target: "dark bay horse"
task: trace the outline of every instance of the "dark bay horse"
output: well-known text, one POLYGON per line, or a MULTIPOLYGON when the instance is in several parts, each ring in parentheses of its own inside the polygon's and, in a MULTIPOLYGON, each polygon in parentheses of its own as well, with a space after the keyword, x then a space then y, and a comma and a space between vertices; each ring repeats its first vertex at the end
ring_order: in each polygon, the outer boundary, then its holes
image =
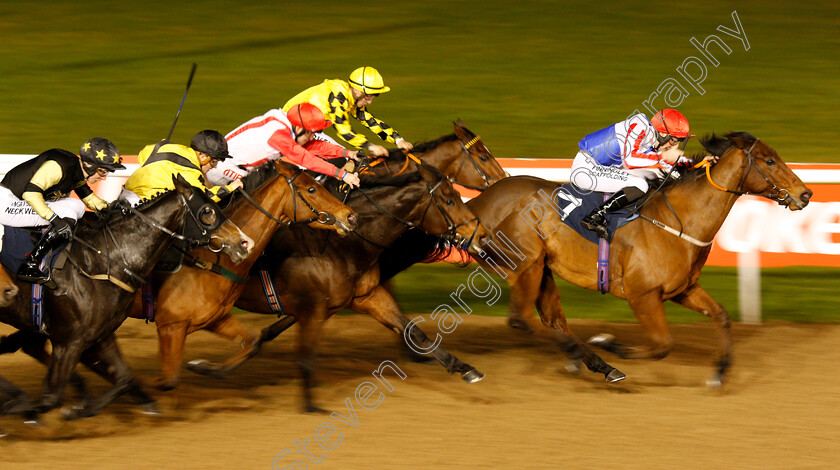
MULTIPOLYGON (((242 348, 230 361, 239 362, 258 353, 260 334, 247 328, 231 316, 230 311, 245 285, 242 282, 276 231, 290 223, 279 223, 281 219, 294 223, 304 223, 311 228, 333 230, 344 236, 356 227, 356 217, 352 210, 340 202, 310 176, 296 167, 280 162, 260 166, 242 179, 254 201, 269 214, 263 213, 245 200, 238 201, 227 211, 231 220, 254 239, 255 247, 250 256, 236 266, 225 260, 218 263, 235 276, 223 276, 207 270, 185 264, 177 273, 160 276, 156 283, 156 301, 155 324, 158 329, 162 375, 154 384, 158 389, 169 390, 176 386, 181 365, 186 336, 198 330, 204 329, 241 342, 242 348), (323 218, 335 223, 323 224, 323 218), (252 192, 251 185, 258 188, 252 192)), ((212 263, 216 256, 204 248, 193 253, 197 258, 212 263)), ((143 318, 142 300, 138 295, 133 305, 132 317, 143 318)))
MULTIPOLYGON (((672 350, 673 341, 666 322, 663 301, 670 300, 711 318, 717 328, 716 374, 707 382, 712 386, 722 384, 732 356, 729 314, 697 283, 711 246, 699 246, 676 236, 645 219, 654 220, 705 243, 711 242, 740 194, 756 194, 772 199, 792 210, 800 210, 807 205, 812 193, 769 145, 746 133, 739 132, 720 137, 713 136, 700 140, 706 150, 720 158, 707 174, 701 169, 694 170, 651 196, 640 211, 642 217, 617 230, 612 242, 610 257, 610 294, 627 300, 652 344, 647 346, 625 346, 605 337, 595 339, 595 343, 625 358, 663 358, 672 350)), ((497 183, 469 202, 468 206, 490 227, 503 233, 516 245, 516 250, 507 249, 502 243, 486 247, 486 257, 475 257, 479 263, 502 274, 511 287, 511 318, 537 329, 543 326, 533 319, 533 305, 537 307, 542 323, 570 334, 552 273, 574 284, 592 290, 597 290, 596 265, 598 246, 587 241, 562 222, 558 212, 540 193, 552 199, 560 185, 534 177, 512 177, 497 183)))
MULTIPOLYGON (((346 203, 358 213, 359 227, 349 236, 340 238, 299 227, 291 227, 276 234, 266 251, 270 274, 285 313, 295 318, 279 320, 279 330, 268 329, 272 338, 296 320, 300 323, 298 350, 298 363, 303 375, 303 400, 305 411, 316 411, 312 396, 315 350, 323 322, 337 311, 345 308, 370 315, 384 325, 402 335, 409 322, 388 292, 379 285, 378 255, 411 226, 419 227, 431 234, 442 235, 465 241, 471 251, 478 252, 487 239, 487 233, 463 203, 459 195, 445 177, 432 167, 423 166, 415 172, 402 174, 406 182, 401 186, 382 186, 352 190, 346 203)), ((266 299, 259 279, 252 277, 235 306, 249 311, 270 314, 275 313, 266 299)), ((472 383, 484 377, 480 372, 439 347, 432 354, 451 373, 460 373, 465 381, 472 383)), ((223 376, 231 372, 236 365, 218 365, 203 361, 193 361, 187 366, 193 371, 209 375, 223 376)), ((418 328, 411 328, 414 343, 428 348, 433 342, 418 328)))
POLYGON ((64 388, 74 375, 75 366, 81 361, 93 368, 114 376, 115 386, 96 399, 66 412, 65 419, 95 415, 116 397, 132 389, 147 400, 152 400, 139 390, 133 375, 121 356, 114 333, 126 318, 126 309, 134 297, 134 293, 175 238, 198 244, 209 244, 236 261, 244 259, 253 247, 253 242, 222 214, 221 209, 200 189, 194 188, 179 176, 174 179, 176 189, 134 208, 116 203, 101 213, 107 221, 80 223, 70 246, 66 248, 67 262, 63 268, 53 268, 53 276, 58 289, 45 289, 43 294, 44 314, 43 332, 34 324, 30 312, 30 284, 19 283, 27 289, 21 289, 10 305, 0 308, 0 320, 30 334, 50 339, 53 348, 41 398, 34 405, 15 392, 15 398, 2 406, 3 413, 20 414, 43 413, 59 405, 64 388), (183 227, 183 235, 175 233, 183 227))

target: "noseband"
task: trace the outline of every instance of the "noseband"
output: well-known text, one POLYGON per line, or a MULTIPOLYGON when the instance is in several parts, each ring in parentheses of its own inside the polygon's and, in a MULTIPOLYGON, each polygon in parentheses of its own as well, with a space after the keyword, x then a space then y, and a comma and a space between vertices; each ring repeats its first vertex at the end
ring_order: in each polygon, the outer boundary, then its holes
POLYGON ((705 161, 700 163, 695 167, 705 166, 706 177, 712 186, 721 191, 739 195, 757 195, 768 199, 775 200, 781 204, 785 202, 793 203, 793 200, 788 189, 777 187, 766 175, 757 164, 752 152, 760 139, 756 139, 748 150, 741 149, 748 158, 749 164, 747 169, 742 177, 737 190, 730 190, 715 183, 712 179, 710 172, 711 162, 705 161), (770 187, 773 192, 758 193, 742 190, 744 183, 752 168, 756 170, 770 187))

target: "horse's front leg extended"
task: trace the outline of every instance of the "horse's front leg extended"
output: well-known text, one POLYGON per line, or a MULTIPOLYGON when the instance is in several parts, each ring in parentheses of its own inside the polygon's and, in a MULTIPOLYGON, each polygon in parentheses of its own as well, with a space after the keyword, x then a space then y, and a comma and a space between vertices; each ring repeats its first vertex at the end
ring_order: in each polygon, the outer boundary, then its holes
POLYGON ((115 336, 112 332, 92 346, 89 351, 99 362, 107 365, 114 374, 114 386, 84 408, 75 408, 67 410, 63 413, 66 420, 92 416, 97 414, 115 399, 127 392, 135 386, 135 377, 125 362, 117 345, 115 336))
POLYGON ((84 348, 83 341, 80 339, 67 343, 57 343, 53 342, 53 352, 49 364, 47 374, 44 380, 42 395, 38 402, 34 408, 37 413, 41 414, 57 407, 61 402, 62 393, 70 378, 74 374, 76 365, 78 364, 84 348))
MULTIPOLYGON (((199 359, 188 362, 184 367, 196 373, 219 378, 224 378, 250 359, 259 353, 265 329, 261 335, 257 335, 228 313, 224 317, 209 326, 208 330, 221 336, 241 343, 241 350, 221 364, 199 359)), ((293 317, 286 317, 292 319, 288 326, 294 323, 293 317)))
POLYGON ((715 388, 721 386, 725 379, 725 374, 730 366, 732 359, 732 341, 730 329, 731 325, 729 315, 722 305, 716 301, 698 284, 694 284, 672 300, 681 305, 711 318, 715 323, 718 342, 718 347, 715 364, 716 368, 715 374, 707 380, 707 385, 715 388))
POLYGON ((449 373, 461 373, 462 379, 469 383, 477 382, 484 378, 484 374, 468 364, 461 361, 455 356, 447 352, 439 345, 439 341, 434 342, 415 324, 411 324, 410 329, 406 334, 406 329, 409 328, 409 320, 403 315, 395 301, 383 287, 377 286, 368 294, 354 299, 348 308, 358 312, 368 314, 387 327, 395 331, 405 339, 411 342, 410 347, 419 353, 430 354, 445 367, 449 373))

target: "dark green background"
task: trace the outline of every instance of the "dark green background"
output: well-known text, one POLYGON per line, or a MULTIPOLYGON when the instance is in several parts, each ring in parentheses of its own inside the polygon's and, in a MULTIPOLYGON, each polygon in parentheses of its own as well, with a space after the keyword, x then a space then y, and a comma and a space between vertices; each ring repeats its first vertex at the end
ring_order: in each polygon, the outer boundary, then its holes
POLYGON ((173 139, 184 142, 199 129, 216 128, 224 133, 248 119, 280 105, 297 92, 326 78, 345 78, 356 66, 376 66, 393 90, 375 101, 370 109, 412 141, 431 139, 451 132, 450 121, 460 117, 481 136, 497 157, 573 157, 580 137, 626 117, 668 77, 684 81, 675 70, 690 55, 700 56, 688 39, 719 35, 733 50, 728 56, 711 46, 722 64, 709 68, 703 97, 693 90, 680 107, 698 134, 746 129, 772 144, 787 161, 840 162, 836 147, 838 108, 840 37, 840 8, 836 2, 707 1, 693 5, 680 2, 434 1, 411 2, 253 1, 149 1, 4 1, 0 7, 0 120, 0 153, 36 153, 54 146, 76 149, 83 140, 95 135, 111 138, 125 154, 134 154, 144 145, 166 136, 180 101, 192 61, 200 65, 173 139), (736 9, 751 46, 747 52, 737 39, 715 30, 719 24, 733 28, 732 11, 736 9))

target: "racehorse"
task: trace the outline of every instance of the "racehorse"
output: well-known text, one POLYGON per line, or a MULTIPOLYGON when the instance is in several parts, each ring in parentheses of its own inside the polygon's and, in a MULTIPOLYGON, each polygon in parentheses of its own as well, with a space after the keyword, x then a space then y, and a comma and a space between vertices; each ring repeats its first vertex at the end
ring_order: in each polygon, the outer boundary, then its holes
MULTIPOLYGON (((317 411, 312 396, 315 348, 324 321, 334 313, 345 308, 370 315, 387 327, 402 335, 409 322, 388 292, 380 286, 377 262, 379 254, 410 227, 419 227, 431 234, 447 234, 456 242, 462 241, 473 252, 478 252, 487 240, 487 233, 461 200, 458 193, 441 173, 432 167, 422 166, 417 171, 401 175, 407 183, 400 186, 383 186, 358 189, 350 192, 346 203, 358 213, 359 228, 347 237, 339 238, 297 227, 278 232, 266 250, 268 269, 283 311, 300 322, 298 349, 298 362, 303 378, 303 402, 305 411, 317 411)), ((260 280, 252 277, 235 306, 249 311, 269 314, 276 313, 264 294, 260 280)), ((439 347, 432 354, 451 373, 459 372, 468 384, 480 380, 484 375, 439 347)), ((218 365, 197 359, 187 364, 191 370, 208 375, 225 376, 241 363, 218 365)), ((261 340, 271 339, 294 322, 286 317, 264 331, 261 340)), ((411 328, 414 344, 429 347, 433 342, 418 328, 411 328)))
MULTIPOLYGON (((714 135, 700 140, 705 149, 720 159, 713 167, 691 171, 649 196, 640 211, 641 217, 618 229, 611 243, 609 283, 611 295, 627 300, 652 344, 647 346, 626 346, 605 336, 595 337, 592 342, 625 358, 663 358, 671 351, 673 342, 665 317, 663 301, 670 300, 712 318, 717 334, 716 369, 708 384, 716 387, 723 383, 732 355, 729 314, 698 283, 700 272, 710 252, 710 244, 738 197, 743 194, 755 194, 774 200, 792 210, 800 210, 808 204, 812 193, 769 145, 742 131, 720 137, 714 135)), ((495 243, 485 249, 488 256, 475 258, 479 263, 502 274, 511 287, 510 318, 537 330, 543 326, 533 320, 533 305, 537 307, 542 323, 572 335, 566 321, 552 273, 574 284, 592 290, 597 290, 597 245, 590 243, 563 222, 560 214, 540 193, 554 199, 559 189, 559 184, 532 177, 512 177, 495 184, 467 204, 487 226, 501 232, 517 246, 515 252, 495 243)))
POLYGON ((42 328, 38 327, 30 314, 30 289, 20 289, 12 304, 0 309, 0 320, 36 336, 48 336, 53 348, 41 399, 33 405, 20 393, 12 393, 16 397, 2 406, 3 413, 20 414, 42 413, 59 406, 64 387, 73 376, 76 365, 81 360, 93 368, 114 375, 115 386, 99 397, 65 413, 66 420, 95 415, 115 398, 132 389, 148 403, 153 401, 138 388, 133 375, 120 354, 114 333, 126 318, 126 311, 137 289, 149 275, 153 267, 176 238, 193 244, 207 244, 239 263, 253 249, 253 242, 222 214, 221 210, 203 190, 192 187, 179 175, 173 178, 175 189, 133 208, 121 202, 116 202, 99 214, 105 220, 81 223, 73 236, 73 243, 64 250, 69 265, 53 268, 53 278, 58 286, 55 290, 45 289, 42 300, 45 313, 42 328), (183 234, 175 233, 183 227, 183 234))
MULTIPOLYGON (((344 205, 301 169, 282 162, 275 162, 260 166, 243 178, 246 188, 257 187, 256 191, 249 190, 256 206, 242 200, 234 204, 229 212, 230 219, 254 238, 255 248, 249 257, 235 267, 225 260, 219 263, 226 275, 186 264, 173 274, 163 275, 157 281, 155 322, 158 331, 162 374, 154 383, 160 390, 170 390, 176 386, 187 335, 202 328, 229 338, 238 338, 243 347, 232 360, 236 361, 257 354, 259 333, 246 328, 229 314, 244 285, 245 277, 276 231, 290 223, 305 224, 311 228, 332 230, 342 235, 351 232, 356 226, 356 217, 352 210, 344 205), (298 206, 310 209, 298 211, 298 206)), ((140 318, 144 316, 141 296, 137 296, 130 316, 140 318)), ((212 264, 213 253, 201 248, 194 253, 197 258, 212 264)))

